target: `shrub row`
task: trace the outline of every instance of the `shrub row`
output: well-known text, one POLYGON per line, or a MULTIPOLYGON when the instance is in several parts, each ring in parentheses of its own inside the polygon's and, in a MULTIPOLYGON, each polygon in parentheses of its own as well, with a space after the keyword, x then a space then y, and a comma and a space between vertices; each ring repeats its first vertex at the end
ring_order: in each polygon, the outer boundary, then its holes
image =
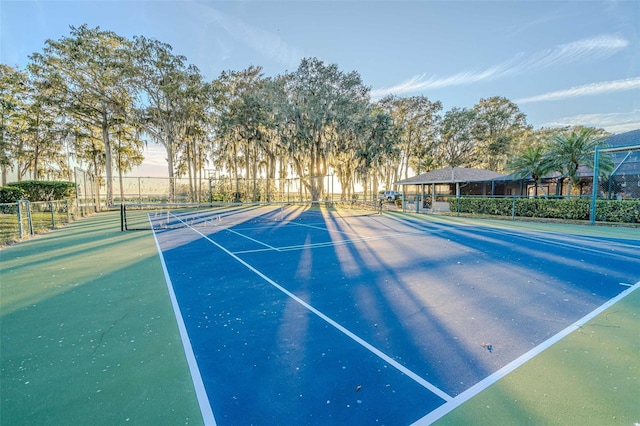
POLYGON ((30 201, 43 201, 60 200, 74 196, 75 185, 73 182, 61 181, 34 181, 22 181, 10 183, 9 185, 0 188, 0 202, 5 203, 10 203, 15 202, 20 199, 25 198, 30 201))
MULTIPOLYGON (((480 198, 462 198, 449 198, 450 211, 454 212, 509 216, 581 220, 590 220, 591 199, 557 199, 535 198, 480 198)), ((630 223, 640 223, 640 200, 596 200, 596 220, 601 221, 630 223)))
POLYGON ((0 203, 14 203, 18 200, 24 198, 24 193, 23 189, 18 187, 12 186, 5 186, 0 188, 0 203))

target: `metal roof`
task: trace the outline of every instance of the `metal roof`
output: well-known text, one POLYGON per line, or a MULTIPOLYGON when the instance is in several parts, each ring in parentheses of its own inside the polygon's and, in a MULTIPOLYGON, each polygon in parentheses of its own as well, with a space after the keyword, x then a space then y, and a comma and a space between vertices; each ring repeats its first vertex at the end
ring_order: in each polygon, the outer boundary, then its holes
POLYGON ((394 185, 407 185, 426 184, 449 183, 481 182, 483 181, 488 182, 496 178, 505 176, 493 171, 471 168, 453 167, 447 167, 441 169, 435 170, 406 179, 400 181, 394 182, 394 185))
MULTIPOLYGON (((506 175, 492 171, 472 168, 454 167, 447 167, 425 173, 406 179, 394 182, 394 185, 406 185, 460 183, 473 182, 510 181, 519 181, 524 179, 516 179, 514 174, 506 175)), ((637 148, 636 146, 640 140, 640 129, 612 136, 604 141, 604 147, 623 151, 633 148, 637 148)), ((638 170, 637 156, 630 158, 625 157, 625 167, 629 169, 633 168, 636 173, 638 170)), ((580 176, 592 176, 593 171, 583 166, 579 170, 580 176)), ((552 179, 562 177, 557 171, 543 177, 543 179, 552 179)), ((614 163, 618 164, 622 158, 613 157, 614 163)), ((531 176, 526 176, 524 180, 531 180, 531 176)), ((630 170, 626 174, 633 174, 630 170)))
POLYGON ((606 139, 603 143, 604 146, 609 147, 619 147, 633 145, 637 145, 640 141, 640 129, 637 129, 623 133, 614 135, 606 139))

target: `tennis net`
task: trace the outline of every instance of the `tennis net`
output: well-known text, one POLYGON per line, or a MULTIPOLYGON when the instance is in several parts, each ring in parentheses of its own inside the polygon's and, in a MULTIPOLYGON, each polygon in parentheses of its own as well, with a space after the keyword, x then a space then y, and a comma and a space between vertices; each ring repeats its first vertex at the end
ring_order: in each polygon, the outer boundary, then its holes
POLYGON ((229 227, 241 225, 268 224, 291 221, 323 222, 329 220, 344 220, 348 218, 375 215, 380 213, 379 204, 373 201, 367 202, 339 201, 322 202, 290 203, 217 203, 195 204, 191 203, 179 204, 121 204, 121 231, 144 230, 156 230, 192 227, 229 227))

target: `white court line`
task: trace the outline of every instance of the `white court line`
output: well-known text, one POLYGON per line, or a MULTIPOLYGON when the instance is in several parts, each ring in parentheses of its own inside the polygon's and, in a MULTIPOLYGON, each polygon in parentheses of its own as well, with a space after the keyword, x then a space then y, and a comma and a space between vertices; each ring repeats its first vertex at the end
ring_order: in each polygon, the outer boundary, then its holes
POLYGON ((355 239, 336 241, 330 241, 322 243, 305 244, 290 246, 280 247, 278 251, 289 251, 320 247, 333 246, 337 246, 355 244, 362 242, 381 240, 388 240, 410 236, 422 236, 432 232, 405 232, 403 233, 398 233, 375 236, 367 237, 362 237, 355 239))
MULTIPOLYGON (((577 242, 569 243, 545 238, 544 234, 538 233, 527 233, 530 235, 526 235, 522 233, 517 233, 505 231, 497 231, 491 230, 490 232, 509 235, 517 238, 521 238, 527 240, 532 240, 540 243, 573 249, 602 255, 629 258, 629 255, 618 253, 613 253, 608 250, 588 247, 577 242)), ((569 235, 567 234, 555 234, 558 235, 569 235)))
MULTIPOLYGON (((281 252, 301 250, 337 246, 341 246, 355 244, 362 242, 384 239, 394 238, 397 235, 366 237, 358 239, 353 239, 337 241, 330 241, 317 243, 278 247, 271 247, 271 249, 281 252)), ((251 249, 249 250, 235 251, 234 254, 243 254, 260 252, 269 251, 269 249, 251 249)))
POLYGON ((436 421, 493 384, 522 365, 570 334, 601 313, 608 308, 624 298, 640 287, 640 280, 637 283, 625 290, 617 296, 609 300, 599 307, 533 349, 524 354, 487 377, 465 391, 455 397, 417 421, 412 424, 418 426, 429 425, 436 421))
MULTIPOLYGON (((323 226, 315 225, 300 223, 292 222, 288 222, 293 225, 302 227, 306 227, 314 229, 326 230, 330 232, 335 232, 347 235, 354 235, 358 236, 358 234, 356 233, 349 232, 336 229, 333 230, 328 228, 327 226, 323 226)), ((320 222, 318 223, 322 223, 324 222, 320 222)))
POLYGON ((175 294, 173 287, 166 265, 163 254, 156 236, 155 231, 152 231, 161 263, 175 316, 192 379, 204 424, 207 426, 215 426, 216 422, 203 382, 184 322, 175 294))
POLYGON ((254 242, 264 246, 271 250, 274 250, 279 251, 279 249, 275 247, 245 235, 236 231, 230 229, 226 229, 226 231, 230 232, 254 242))
MULTIPOLYGON (((337 241, 329 241, 320 243, 293 245, 294 246, 273 247, 259 241, 253 240, 270 248, 266 249, 253 249, 232 252, 238 254, 255 253, 273 250, 280 252, 310 249, 327 247, 348 245, 371 241, 382 240, 389 240, 409 236, 420 236, 444 232, 440 230, 429 231, 411 232, 388 234, 379 236, 363 237, 356 239, 352 239, 337 241)), ((240 237, 245 235, 236 232, 240 237)), ((320 229, 331 231, 326 228, 317 228, 320 229)), ((246 238, 251 239, 251 238, 245 236, 246 238)))
MULTIPOLYGON (((525 240, 530 240, 535 242, 588 252, 601 255, 621 257, 625 259, 631 256, 623 253, 612 252, 609 250, 589 247, 578 241, 585 236, 570 234, 564 234, 556 232, 548 232, 516 228, 517 229, 503 228, 483 227, 479 225, 466 225, 465 223, 464 228, 469 227, 478 228, 483 232, 491 233, 500 235, 504 235, 525 240), (566 242, 547 238, 548 234, 558 238, 564 236, 574 240, 574 242, 566 242)), ((447 224, 451 228, 448 230, 457 230, 458 227, 452 224, 447 224)), ((623 247, 635 248, 637 246, 630 245, 623 245, 623 247)), ((469 231, 468 228, 463 231, 469 231)), ((463 229, 461 226, 459 229, 463 229)))
POLYGON ((187 225, 192 230, 223 251, 251 271, 301 305, 356 342, 395 368, 445 401, 450 401, 452 397, 434 385, 424 379, 375 347, 367 342, 332 319, 298 297, 234 254, 207 236, 196 229, 187 225))
MULTIPOLYGON (((302 250, 327 247, 348 245, 377 240, 388 240, 408 236, 416 236, 427 235, 423 232, 409 232, 407 233, 400 233, 370 237, 364 237, 357 239, 352 239, 337 241, 330 241, 318 243, 294 245, 293 246, 273 247, 273 249, 279 252, 302 250)), ((251 249, 249 250, 235 251, 234 254, 242 254, 268 251, 271 249, 251 249)))
MULTIPOLYGON (((617 253, 601 249, 595 249, 581 245, 577 242, 569 243, 546 238, 547 235, 558 237, 564 236, 569 238, 579 239, 589 238, 592 242, 594 237, 575 234, 570 234, 553 231, 544 231, 532 229, 516 227, 512 228, 507 224, 499 226, 486 226, 473 222, 451 222, 442 220, 442 218, 437 218, 428 216, 420 217, 424 221, 420 222, 411 221, 402 217, 397 217, 391 216, 398 220, 407 221, 414 223, 422 223, 437 224, 442 226, 446 226, 448 231, 460 229, 468 231, 467 227, 479 229, 486 232, 510 236, 517 238, 527 239, 546 244, 555 245, 572 249, 582 250, 609 256, 612 255, 629 259, 630 255, 617 253)), ((617 243, 614 245, 629 248, 634 248, 638 245, 621 243, 617 243)))

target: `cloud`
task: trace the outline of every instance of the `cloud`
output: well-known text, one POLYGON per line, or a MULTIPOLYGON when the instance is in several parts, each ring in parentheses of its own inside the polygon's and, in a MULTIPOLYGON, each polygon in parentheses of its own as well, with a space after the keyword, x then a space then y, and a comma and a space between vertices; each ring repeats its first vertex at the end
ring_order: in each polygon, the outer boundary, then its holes
POLYGON ((521 68, 517 71, 526 71, 535 70, 561 64, 575 62, 586 59, 604 59, 616 53, 629 45, 629 41, 614 35, 602 35, 602 36, 581 40, 566 44, 562 44, 551 50, 539 52, 533 55, 528 59, 519 64, 516 68, 521 68))
POLYGON ((590 59, 602 59, 610 56, 625 48, 630 44, 627 40, 616 35, 601 35, 601 36, 580 40, 573 42, 559 45, 552 49, 541 51, 530 55, 518 54, 506 61, 483 70, 461 72, 447 77, 438 77, 434 76, 428 77, 424 74, 415 76, 408 80, 392 87, 373 90, 371 93, 372 97, 380 97, 391 94, 399 94, 415 92, 428 89, 456 86, 497 79, 502 77, 547 68, 559 64, 565 64, 590 59))
POLYGON ((640 89, 640 77, 636 77, 627 79, 596 83, 573 87, 565 90, 561 90, 519 99, 514 102, 520 104, 549 101, 554 101, 577 97, 606 94, 616 92, 640 89))
POLYGON ((266 57, 279 63, 288 68, 297 68, 301 60, 305 55, 303 50, 291 46, 287 43, 279 36, 275 34, 250 25, 245 22, 225 14, 212 7, 205 3, 202 7, 201 19, 218 24, 230 37, 259 52, 266 57))
POLYGON ((630 112, 620 113, 585 114, 562 118, 554 121, 542 124, 541 127, 553 127, 578 126, 584 126, 602 128, 611 133, 620 133, 628 131, 635 130, 640 128, 640 108, 630 112))
POLYGON ((426 89, 439 88, 462 85, 495 78, 508 72, 508 68, 503 64, 482 70, 473 72, 470 71, 456 74, 447 77, 437 78, 434 76, 427 78, 426 74, 415 76, 408 80, 395 86, 385 89, 379 89, 370 91, 373 98, 385 96, 391 94, 399 94, 415 92, 426 89))

